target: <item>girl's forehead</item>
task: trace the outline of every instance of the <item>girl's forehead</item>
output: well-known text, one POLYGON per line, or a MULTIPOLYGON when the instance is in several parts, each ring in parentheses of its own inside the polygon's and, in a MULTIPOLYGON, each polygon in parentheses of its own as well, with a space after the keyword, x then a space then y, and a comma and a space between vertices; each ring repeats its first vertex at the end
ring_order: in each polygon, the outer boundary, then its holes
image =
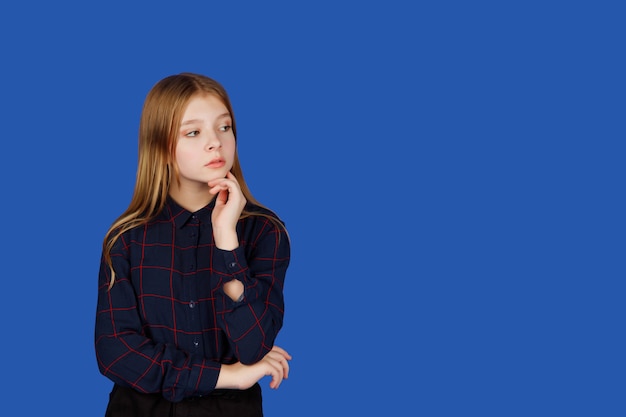
POLYGON ((215 94, 209 93, 196 93, 190 97, 185 107, 185 110, 195 110, 193 109, 212 107, 226 108, 226 105, 221 97, 215 94))
POLYGON ((196 94, 190 98, 184 109, 181 122, 184 124, 191 120, 197 121, 200 120, 209 120, 231 116, 231 115, 227 107, 221 98, 213 94, 196 94))

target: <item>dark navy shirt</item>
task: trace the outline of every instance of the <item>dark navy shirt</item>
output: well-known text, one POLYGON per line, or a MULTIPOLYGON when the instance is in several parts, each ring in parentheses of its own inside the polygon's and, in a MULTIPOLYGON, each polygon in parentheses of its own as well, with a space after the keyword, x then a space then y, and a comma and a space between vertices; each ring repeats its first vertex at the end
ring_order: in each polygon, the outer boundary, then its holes
MULTIPOLYGON (((290 258, 290 243, 285 231, 263 216, 253 216, 239 220, 237 227, 239 247, 231 251, 218 249, 214 243, 211 216, 214 203, 192 214, 169 198, 163 211, 146 225, 137 227, 123 234, 112 251, 113 264, 116 274, 115 283, 109 292, 110 270, 102 261, 100 268, 95 333, 95 347, 100 372, 114 382, 147 393, 161 393, 166 399, 176 402, 185 398, 208 394, 215 388, 221 365, 237 362, 248 364, 256 363, 269 352, 283 323, 284 306, 283 285, 290 258), (223 292, 222 285, 233 279, 239 279, 245 287, 243 301, 234 301, 223 292)), ((246 207, 260 211, 258 207, 246 207)))

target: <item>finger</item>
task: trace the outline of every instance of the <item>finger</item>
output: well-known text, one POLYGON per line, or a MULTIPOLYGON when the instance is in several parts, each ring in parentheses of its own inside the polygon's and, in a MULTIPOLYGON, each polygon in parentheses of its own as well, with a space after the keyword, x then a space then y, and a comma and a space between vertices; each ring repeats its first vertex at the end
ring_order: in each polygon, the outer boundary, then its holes
POLYGON ((266 354, 267 357, 280 362, 285 362, 290 359, 290 356, 281 352, 274 351, 272 350, 266 354))
POLYGON ((281 349, 280 350, 276 349, 272 349, 267 355, 268 359, 270 358, 273 360, 278 362, 282 368, 283 378, 287 380, 289 376, 290 366, 288 361, 291 359, 291 356, 281 349))
POLYGON ((288 379, 289 377, 290 366, 287 360, 284 360, 284 362, 282 362, 283 368, 283 379, 288 379))
POLYGON ((282 353, 276 352, 269 352, 266 356, 267 361, 274 361, 271 363, 276 366, 280 367, 281 374, 283 379, 288 379, 289 372, 290 366, 286 357, 282 353))
POLYGON ((226 179, 224 178, 218 178, 211 180, 207 182, 208 185, 212 187, 220 183, 226 179))
POLYGON ((228 199, 228 192, 225 190, 221 190, 217 192, 216 201, 216 205, 224 205, 227 203, 228 199))
POLYGON ((287 360, 291 360, 292 358, 292 356, 286 351, 278 346, 273 346, 272 351, 276 352, 284 356, 287 360))
POLYGON ((211 194, 216 194, 220 192, 228 189, 228 186, 224 184, 220 183, 215 185, 209 186, 211 187, 209 191, 210 191, 211 194))
POLYGON ((207 183, 210 187, 217 186, 220 184, 235 183, 237 182, 227 178, 217 178, 207 182, 207 183))
POLYGON ((282 381, 283 377, 283 373, 282 369, 278 363, 274 361, 267 361, 269 368, 268 375, 271 375, 272 378, 269 385, 273 389, 277 389, 280 385, 282 381))
POLYGON ((232 189, 236 189, 238 190, 241 188, 239 183, 236 177, 230 172, 228 172, 225 178, 225 180, 232 184, 232 189))

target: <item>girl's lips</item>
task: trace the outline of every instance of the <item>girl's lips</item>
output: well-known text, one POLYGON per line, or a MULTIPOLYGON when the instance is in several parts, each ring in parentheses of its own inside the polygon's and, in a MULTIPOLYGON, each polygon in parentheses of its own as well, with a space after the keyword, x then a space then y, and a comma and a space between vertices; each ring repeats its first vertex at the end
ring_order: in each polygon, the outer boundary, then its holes
POLYGON ((225 160, 221 159, 215 159, 211 161, 208 164, 204 165, 210 168, 219 168, 225 165, 225 160))

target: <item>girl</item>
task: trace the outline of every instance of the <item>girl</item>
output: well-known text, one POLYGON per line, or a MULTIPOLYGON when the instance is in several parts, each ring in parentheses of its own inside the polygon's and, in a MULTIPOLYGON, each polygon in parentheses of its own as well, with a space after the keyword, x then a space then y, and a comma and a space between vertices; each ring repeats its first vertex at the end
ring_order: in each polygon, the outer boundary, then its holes
POLYGON ((263 416, 260 378, 271 375, 270 387, 275 389, 288 377, 290 354, 273 343, 283 323, 283 285, 290 258, 290 242, 282 221, 253 198, 244 180, 237 154, 235 121, 229 97, 223 87, 213 79, 197 74, 184 73, 164 78, 153 87, 146 97, 140 121, 138 166, 134 193, 128 208, 111 226, 104 238, 100 270, 95 331, 95 349, 100 372, 114 382, 105 416, 173 416, 184 415, 263 416))

